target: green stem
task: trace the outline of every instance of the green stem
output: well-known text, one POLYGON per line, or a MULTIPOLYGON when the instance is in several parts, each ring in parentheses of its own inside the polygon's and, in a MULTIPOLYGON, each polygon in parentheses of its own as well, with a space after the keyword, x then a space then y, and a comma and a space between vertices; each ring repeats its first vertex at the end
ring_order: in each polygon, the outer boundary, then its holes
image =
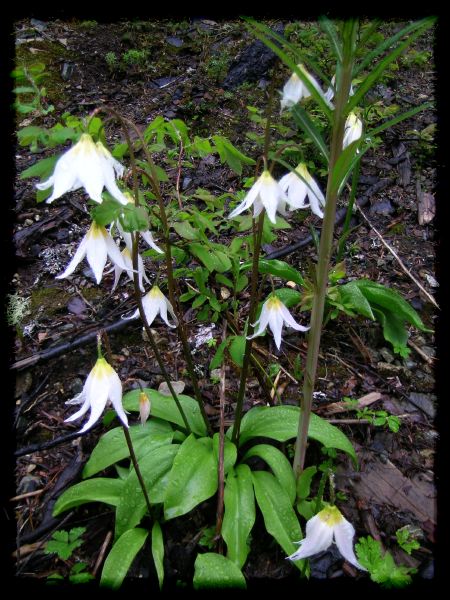
POLYGON ((248 323, 246 344, 244 353, 243 364, 241 371, 240 382, 236 407, 235 417, 232 438, 232 442, 238 445, 239 441, 240 426, 242 417, 244 395, 245 391, 247 375, 249 367, 253 340, 247 338, 253 334, 253 326, 259 296, 258 289, 259 258, 264 221, 265 211, 261 211, 255 232, 251 284, 251 296, 248 323))
POLYGON ((352 185, 346 214, 341 235, 339 241, 338 250, 336 258, 336 263, 338 263, 342 260, 344 252, 345 244, 349 234, 349 229, 351 217, 352 216, 357 187, 358 187, 360 171, 360 159, 356 164, 353 172, 352 179, 352 185))
POLYGON ((152 511, 151 506, 148 494, 139 466, 134 449, 129 430, 126 426, 123 426, 123 429, 125 437, 130 454, 131 460, 133 464, 139 483, 143 493, 147 507, 148 512, 151 517, 152 511))
POLYGON ((356 22, 352 20, 344 23, 344 54, 339 87, 337 91, 332 136, 325 210, 320 240, 316 282, 316 292, 314 296, 311 314, 311 327, 308 340, 308 350, 306 363, 298 431, 296 442, 293 469, 298 479, 304 467, 307 443, 307 437, 312 407, 313 393, 316 376, 327 287, 329 267, 331 255, 338 193, 338 186, 331 185, 333 172, 337 161, 342 151, 342 147, 346 114, 346 107, 352 78, 353 56, 352 46, 356 29, 356 22))

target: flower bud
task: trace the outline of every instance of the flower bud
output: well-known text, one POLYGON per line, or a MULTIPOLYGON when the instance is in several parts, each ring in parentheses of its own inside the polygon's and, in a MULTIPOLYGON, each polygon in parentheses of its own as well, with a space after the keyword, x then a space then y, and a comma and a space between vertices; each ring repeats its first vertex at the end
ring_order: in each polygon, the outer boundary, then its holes
POLYGON ((149 398, 145 392, 141 391, 139 398, 139 408, 141 424, 144 425, 148 419, 150 414, 151 408, 151 404, 149 398))

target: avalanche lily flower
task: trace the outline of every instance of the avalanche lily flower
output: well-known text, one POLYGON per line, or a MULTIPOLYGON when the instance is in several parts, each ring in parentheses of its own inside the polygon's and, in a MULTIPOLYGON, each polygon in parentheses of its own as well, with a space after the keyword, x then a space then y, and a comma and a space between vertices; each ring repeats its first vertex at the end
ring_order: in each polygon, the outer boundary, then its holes
POLYGON ((294 319, 287 308, 276 295, 272 294, 263 305, 259 319, 253 326, 259 325, 257 329, 251 337, 250 335, 247 339, 251 339, 263 333, 268 325, 269 325, 273 334, 277 348, 279 349, 282 341, 282 328, 285 323, 297 331, 307 331, 310 327, 305 327, 298 324, 294 319))
POLYGON ((354 112, 351 112, 348 116, 345 125, 343 143, 343 149, 344 149, 353 142, 359 139, 362 135, 363 125, 361 120, 356 116, 354 112))
MULTIPOLYGON (((172 328, 176 327, 178 324, 178 320, 174 312, 172 305, 156 285, 143 297, 142 302, 148 325, 151 325, 158 313, 167 325, 172 328), (174 324, 169 323, 167 312, 169 312, 173 319, 174 324)), ((134 319, 139 315, 139 311, 137 308, 134 313, 126 319, 134 319)))
POLYGON ((103 200, 101 194, 105 186, 114 198, 122 204, 128 203, 116 183, 116 175, 121 178, 125 168, 114 158, 101 142, 95 143, 89 134, 84 133, 75 145, 57 160, 53 174, 47 180, 36 185, 39 190, 45 190, 53 185, 53 192, 46 202, 50 203, 67 192, 76 190, 83 187, 90 198, 100 204, 103 200))
POLYGON ((95 422, 99 419, 106 405, 111 402, 119 418, 126 427, 128 427, 127 417, 122 406, 122 385, 118 375, 104 357, 98 358, 87 378, 82 391, 74 398, 66 402, 66 404, 82 404, 81 408, 74 414, 65 420, 65 422, 71 422, 80 418, 90 409, 91 413, 89 418, 79 433, 83 433, 93 426, 95 422))
MULTIPOLYGON (((284 86, 281 101, 281 111, 286 107, 292 107, 303 99, 311 96, 311 94, 306 86, 296 73, 293 73, 284 86)), ((323 95, 323 93, 318 82, 305 68, 302 64, 297 65, 299 69, 308 79, 321 95, 323 95)))
POLYGON ((301 545, 297 551, 287 558, 290 560, 297 560, 309 557, 327 549, 331 544, 334 541, 343 557, 350 563, 362 570, 367 570, 359 564, 353 550, 353 540, 355 532, 354 528, 350 522, 346 520, 337 507, 333 506, 328 506, 306 522, 306 537, 297 543, 301 545))
POLYGON ((325 204, 325 198, 317 183, 310 174, 305 164, 301 163, 294 169, 303 179, 297 176, 295 172, 290 172, 282 177, 279 182, 281 189, 287 194, 289 205, 295 209, 311 208, 312 212, 321 218, 324 216, 321 209, 325 204), (309 202, 305 201, 307 197, 309 202))
MULTIPOLYGON (((124 263, 126 267, 126 271, 130 280, 133 281, 133 270, 132 257, 130 248, 126 246, 121 253, 124 263)), ((149 285, 150 282, 146 275, 142 257, 138 253, 138 274, 139 286, 142 292, 146 291, 145 290, 142 283, 143 278, 149 285)), ((122 267, 116 264, 114 267, 115 274, 115 278, 111 293, 115 290, 119 281, 121 275, 124 270, 122 267)))
POLYGON ((276 223, 276 211, 286 215, 285 206, 288 198, 277 182, 272 176, 268 170, 264 170, 261 175, 251 188, 241 203, 230 213, 228 218, 234 218, 253 205, 255 218, 265 209, 268 217, 272 223, 276 223))
POLYGON ((103 272, 108 255, 112 262, 123 270, 129 270, 118 247, 111 236, 104 227, 99 225, 94 220, 87 233, 83 238, 71 261, 64 272, 55 278, 60 279, 65 278, 71 275, 86 255, 88 262, 94 273, 98 285, 101 281, 103 272))
MULTIPOLYGON (((324 97, 330 107, 330 108, 334 108, 334 106, 331 101, 333 98, 335 94, 335 89, 336 77, 334 74, 331 81, 331 87, 330 85, 324 95, 324 97)), ((354 93, 353 87, 351 84, 349 94, 351 97, 354 93)))
MULTIPOLYGON (((140 236, 144 239, 148 246, 152 248, 159 253, 164 253, 162 249, 154 242, 151 232, 148 230, 146 231, 139 231, 140 236)), ((132 250, 132 238, 131 233, 125 232, 121 225, 119 220, 116 220, 114 223, 125 242, 130 251, 132 250)), ((132 197, 128 192, 124 192, 124 197, 128 204, 134 204, 134 201, 132 197)), ((111 233, 112 226, 110 230, 111 233)))

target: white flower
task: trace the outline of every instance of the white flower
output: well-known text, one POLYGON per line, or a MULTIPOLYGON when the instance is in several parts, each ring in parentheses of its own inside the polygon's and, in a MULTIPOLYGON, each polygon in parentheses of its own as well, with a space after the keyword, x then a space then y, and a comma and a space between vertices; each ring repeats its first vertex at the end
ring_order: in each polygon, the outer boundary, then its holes
POLYGON ((306 537, 298 543, 302 546, 293 554, 287 558, 291 560, 297 560, 305 558, 326 550, 334 540, 343 557, 350 563, 362 570, 367 570, 359 564, 353 550, 353 540, 355 532, 354 528, 349 521, 347 521, 337 507, 333 506, 328 506, 306 522, 306 537))
MULTIPOLYGON (((333 98, 335 94, 335 87, 336 77, 334 74, 331 81, 331 87, 330 85, 324 95, 324 97, 330 107, 330 108, 334 108, 334 106, 331 101, 333 98)), ((351 84, 349 94, 351 97, 354 93, 353 87, 351 84)))
POLYGON ((72 274, 78 265, 86 255, 88 262, 94 273, 98 285, 101 281, 103 272, 108 256, 114 264, 118 266, 123 270, 128 270, 120 251, 113 239, 104 227, 99 225, 94 220, 87 233, 83 238, 71 261, 64 272, 55 278, 60 279, 65 278, 72 274))
MULTIPOLYGON (((300 102, 302 98, 308 98, 311 94, 306 86, 296 73, 293 73, 284 86, 281 101, 281 111, 286 107, 290 107, 300 102)), ((305 68, 302 64, 298 65, 299 70, 303 73, 322 96, 324 96, 319 84, 316 80, 305 68)))
POLYGON ((128 427, 127 417, 122 406, 122 385, 120 379, 115 371, 104 358, 99 358, 87 378, 82 391, 73 399, 66 402, 66 404, 82 404, 81 409, 64 421, 69 422, 76 420, 81 417, 90 409, 91 411, 89 419, 79 433, 83 433, 89 429, 100 417, 108 402, 111 402, 118 416, 124 425, 128 427))
POLYGON ((265 170, 254 184, 247 194, 242 202, 230 213, 228 218, 233 218, 252 206, 254 206, 254 215, 255 219, 265 208, 268 217, 272 223, 276 224, 276 211, 280 212, 281 214, 285 214, 285 206, 288 198, 275 179, 271 175, 269 171, 265 170))
MULTIPOLYGON (((158 286, 155 285, 142 299, 143 308, 145 313, 148 325, 151 325, 158 313, 167 325, 172 328, 176 327, 178 324, 178 320, 174 312, 172 305, 166 297, 162 293, 158 286), (169 323, 167 312, 169 312, 173 319, 174 324, 169 323)), ((139 315, 139 310, 138 309, 130 316, 126 318, 133 319, 139 315)))
POLYGON ((317 183, 310 174, 305 164, 301 163, 294 169, 302 178, 302 179, 294 172, 290 172, 282 177, 279 182, 280 187, 288 195, 288 202, 291 207, 295 209, 302 209, 310 206, 313 213, 322 218, 324 216, 321 209, 325 204, 325 198, 317 183), (307 197, 309 202, 305 201, 307 197))
POLYGON ((344 149, 353 142, 361 138, 363 127, 362 121, 356 116, 354 112, 351 112, 348 116, 345 125, 343 143, 343 149, 344 149))
MULTIPOLYGON (((126 246, 121 253, 124 263, 126 267, 126 271, 130 280, 133 281, 133 271, 132 257, 131 252, 128 246, 126 246)), ((143 279, 150 284, 150 282, 146 275, 142 257, 138 253, 138 274, 139 286, 142 292, 145 292, 142 282, 143 279)), ((115 274, 115 278, 111 293, 114 291, 119 281, 121 275, 124 270, 122 267, 116 264, 114 267, 115 274)))
POLYGON ((307 331, 310 327, 304 327, 300 325, 295 321, 287 308, 276 295, 272 294, 263 305, 259 319, 253 326, 258 325, 258 328, 253 335, 248 337, 249 340, 263 333, 268 325, 269 325, 274 336, 276 346, 279 350, 282 339, 282 328, 285 323, 294 329, 300 331, 307 331))
POLYGON ((101 194, 105 186, 112 196, 122 204, 126 204, 126 200, 116 183, 115 177, 123 175, 124 168, 99 141, 95 144, 90 134, 81 134, 80 140, 69 150, 62 155, 56 163, 53 175, 47 180, 36 185, 39 190, 43 190, 53 186, 53 192, 46 202, 50 203, 67 192, 76 190, 83 187, 90 198, 99 203, 103 201, 101 194))

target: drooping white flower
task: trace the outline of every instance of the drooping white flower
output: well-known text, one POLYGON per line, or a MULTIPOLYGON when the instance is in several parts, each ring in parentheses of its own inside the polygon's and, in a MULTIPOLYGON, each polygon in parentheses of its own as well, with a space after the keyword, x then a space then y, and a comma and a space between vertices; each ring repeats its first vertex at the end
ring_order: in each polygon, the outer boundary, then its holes
MULTIPOLYGON (((178 320, 176 316, 171 303, 164 295, 161 291, 158 286, 155 285, 142 299, 143 308, 148 324, 151 325, 158 313, 167 325, 172 328, 176 327, 178 324, 178 320), (171 324, 168 319, 168 311, 173 318, 174 324, 171 324)), ((134 313, 126 318, 133 319, 139 315, 139 310, 137 308, 134 313)))
POLYGON ((321 209, 325 204, 325 198, 317 183, 310 174, 305 164, 301 163, 294 169, 303 179, 297 176, 295 172, 290 172, 282 177, 279 182, 280 187, 287 195, 289 205, 295 209, 311 208, 312 212, 321 218, 324 216, 321 209))
MULTIPOLYGON (((133 268, 132 257, 130 248, 127 245, 121 252, 122 257, 125 265, 127 274, 130 280, 133 281, 133 268)), ((142 292, 145 292, 142 282, 143 279, 150 284, 150 282, 146 275, 142 257, 138 253, 138 274, 139 286, 142 292)), ((115 264, 114 268, 115 276, 114 283, 111 292, 115 290, 119 281, 121 275, 124 270, 123 268, 116 264, 115 264)))
POLYGON ((247 194, 242 202, 229 214, 228 218, 233 218, 242 213, 243 211, 248 209, 253 205, 255 218, 265 209, 268 217, 272 223, 276 224, 276 213, 286 214, 285 207, 288 198, 277 182, 272 176, 268 170, 264 170, 260 177, 256 181, 247 194))
MULTIPOLYGON (((334 74, 331 81, 331 87, 330 85, 324 95, 324 97, 331 109, 335 107, 331 101, 333 98, 335 94, 335 89, 336 77, 334 74)), ((353 85, 350 86, 349 96, 351 96, 354 94, 353 85)))
POLYGON ((254 327, 258 326, 253 335, 248 337, 249 340, 263 333, 268 324, 273 334, 276 346, 279 350, 282 339, 282 328, 285 323, 297 331, 307 331, 310 327, 304 327, 296 322, 287 308, 276 295, 272 294, 263 305, 259 319, 254 325, 254 327))
POLYGON ((94 273, 98 285, 101 281, 104 268, 108 257, 112 262, 123 270, 128 270, 121 253, 114 240, 104 227, 99 225, 94 220, 88 231, 82 240, 72 259, 64 272, 55 278, 60 279, 65 278, 71 275, 86 255, 88 262, 94 273))
POLYGON ((348 116, 345 125, 343 143, 343 149, 344 149, 353 142, 359 139, 362 135, 363 125, 361 120, 356 116, 354 112, 351 112, 348 116))
MULTIPOLYGON (((285 108, 293 106, 299 102, 304 98, 311 96, 310 92, 306 86, 297 74, 293 73, 284 86, 281 101, 281 111, 285 108)), ((302 64, 298 64, 298 69, 303 73, 322 96, 324 95, 319 84, 315 78, 308 72, 302 64)))
POLYGON ((104 357, 98 358, 93 368, 87 378, 82 391, 75 397, 71 400, 67 401, 66 404, 82 404, 81 408, 74 414, 65 420, 65 422, 71 422, 80 418, 90 409, 91 413, 89 418, 79 433, 83 433, 93 426, 95 422, 99 419, 108 403, 112 404, 119 418, 124 425, 128 427, 128 422, 127 417, 122 406, 122 385, 119 377, 115 371, 104 357))
POLYGON ((103 201, 101 194, 104 186, 119 203, 126 204, 126 199, 116 183, 116 175, 120 178, 123 174, 124 168, 111 154, 100 141, 95 144, 90 134, 84 133, 76 144, 57 160, 53 174, 47 180, 36 185, 39 190, 43 190, 53 186, 53 192, 46 202, 50 203, 67 192, 76 190, 83 187, 90 198, 98 203, 103 201))
POLYGON ((306 522, 306 537, 299 542, 300 547, 297 551, 287 558, 291 560, 297 560, 309 557, 327 549, 334 541, 343 557, 350 563, 362 570, 367 570, 359 564, 354 553, 353 546, 353 540, 355 533, 354 528, 350 522, 346 520, 337 507, 333 506, 328 506, 306 522))

